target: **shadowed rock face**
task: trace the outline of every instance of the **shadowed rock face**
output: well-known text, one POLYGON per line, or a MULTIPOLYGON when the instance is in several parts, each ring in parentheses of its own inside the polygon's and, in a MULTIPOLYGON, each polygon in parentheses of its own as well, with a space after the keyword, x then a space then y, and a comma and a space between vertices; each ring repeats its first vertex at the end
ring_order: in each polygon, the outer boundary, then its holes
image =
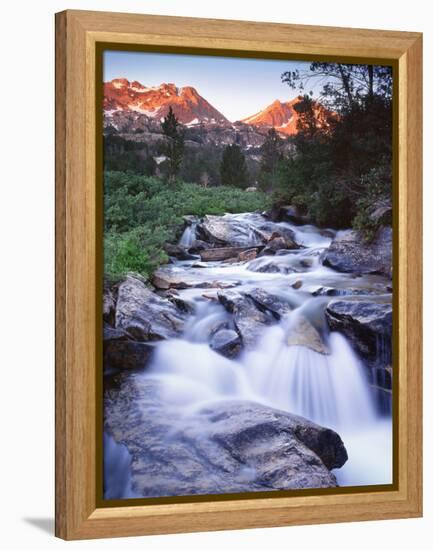
POLYGON ((347 461, 347 453, 339 436, 332 430, 319 426, 300 417, 247 401, 227 401, 210 404, 198 412, 181 418, 163 398, 162 389, 158 381, 135 374, 118 376, 118 387, 107 390, 105 396, 105 428, 117 443, 122 443, 130 452, 132 489, 137 496, 149 497, 173 495, 229 493, 238 492, 327 487, 336 487, 336 479, 329 469, 341 467, 347 461))
POLYGON ((374 240, 370 243, 365 243, 360 233, 356 231, 347 231, 336 237, 333 241, 323 257, 323 264, 342 272, 352 272, 361 274, 376 273, 392 277, 392 229, 389 227, 381 227, 378 232, 374 240))
POLYGON ((229 358, 236 357, 240 352, 242 348, 241 340, 238 334, 234 330, 222 328, 222 329, 217 331, 212 337, 210 344, 211 349, 229 358))
POLYGON ((342 332, 351 342, 357 352, 371 366, 388 367, 391 363, 392 312, 392 304, 369 301, 338 300, 330 303, 324 311, 330 328, 342 332))
POLYGON ((141 281, 129 275, 119 287, 116 309, 116 328, 120 328, 127 332, 130 337, 138 341, 159 340, 177 336, 183 328, 186 317, 185 313, 181 312, 172 302, 155 294, 141 281))
POLYGON ((228 290, 218 292, 218 298, 220 302, 225 308, 229 312, 233 314, 233 319, 237 330, 241 337, 242 341, 244 347, 252 347, 257 344, 258 340, 261 336, 264 327, 271 324, 275 321, 274 317, 269 312, 260 310, 252 299, 237 292, 228 290))

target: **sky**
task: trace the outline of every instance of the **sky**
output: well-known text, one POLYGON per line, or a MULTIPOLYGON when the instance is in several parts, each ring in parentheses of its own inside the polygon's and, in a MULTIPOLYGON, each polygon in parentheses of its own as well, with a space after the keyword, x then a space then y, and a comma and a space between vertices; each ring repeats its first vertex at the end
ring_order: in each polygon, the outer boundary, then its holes
MULTIPOLYGON (((299 93, 281 81, 281 74, 288 70, 307 68, 310 63, 295 61, 231 58, 221 57, 140 52, 104 51, 104 82, 123 77, 131 81, 136 80, 145 86, 157 86, 164 82, 173 83, 178 87, 193 86, 199 94, 231 121, 243 119, 260 111, 277 99, 287 102, 299 93)), ((314 96, 320 90, 313 89, 314 96)))

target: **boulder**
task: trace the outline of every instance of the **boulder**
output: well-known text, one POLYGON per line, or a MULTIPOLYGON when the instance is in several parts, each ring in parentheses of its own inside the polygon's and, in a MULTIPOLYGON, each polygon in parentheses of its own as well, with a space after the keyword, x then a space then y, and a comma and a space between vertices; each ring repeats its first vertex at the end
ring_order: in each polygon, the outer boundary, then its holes
POLYGON ((284 238, 280 236, 274 236, 268 243, 265 248, 264 248, 260 254, 260 256, 267 255, 275 255, 277 251, 282 250, 287 248, 286 242, 284 238))
POLYGON ((211 248, 205 249, 200 251, 200 257, 202 261, 222 261, 231 258, 237 259, 238 255, 251 249, 243 247, 219 247, 217 248, 211 248))
POLYGON ((372 206, 369 211, 369 216, 373 223, 377 225, 392 225, 392 202, 390 197, 383 197, 385 198, 378 199, 372 206))
POLYGON ((195 260, 197 257, 187 252, 185 248, 179 245, 170 243, 165 243, 164 248, 165 252, 170 256, 182 261, 185 260, 195 260))
POLYGON ((183 215, 182 218, 184 222, 185 226, 191 226, 198 223, 199 222, 199 218, 197 216, 193 215, 183 215))
POLYGON ((372 242, 366 243, 360 232, 351 230, 342 232, 338 234, 324 254, 323 259, 323 264, 342 272, 352 272, 360 274, 376 273, 384 275, 388 277, 392 277, 392 231, 391 227, 381 227, 372 242))
POLYGON ((188 249, 188 252, 192 254, 198 254, 203 250, 211 247, 212 245, 204 241, 197 239, 191 243, 191 244, 188 249))
POLYGON ((154 272, 151 278, 152 283, 158 290, 198 288, 230 288, 237 286, 238 282, 221 281, 212 279, 206 276, 203 272, 203 268, 191 268, 183 269, 176 266, 164 265, 154 272))
POLYGON ((325 311, 325 315, 330 328, 341 332, 348 338, 359 355, 372 367, 386 368, 391 365, 392 311, 392 304, 373 301, 365 301, 336 300, 329 303, 325 311))
POLYGON ((104 340, 103 347, 103 358, 104 370, 116 369, 120 370, 129 369, 139 370, 144 368, 148 362, 154 350, 154 346, 146 342, 140 342, 129 340, 117 339, 119 340, 104 340))
POLYGON ((258 250, 257 248, 252 248, 239 253, 237 258, 239 262, 246 262, 254 260, 257 256, 258 250))
POLYGON ((129 275, 123 283, 119 286, 116 310, 116 328, 120 328, 127 332, 130 337, 139 341, 159 340, 174 337, 182 331, 186 317, 185 313, 181 312, 172 302, 155 294, 141 281, 129 275))
POLYGON ((246 293, 246 296, 252 299, 259 309, 264 309, 272 313, 276 319, 280 319, 288 314, 292 309, 290 303, 282 297, 271 293, 260 288, 256 288, 246 293))
POLYGON ((236 357, 240 352, 242 348, 242 343, 240 338, 237 332, 233 330, 224 328, 214 333, 209 344, 212 349, 217 352, 226 357, 231 358, 236 357))
POLYGON ((232 314, 236 328, 241 337, 244 347, 251 347, 255 346, 262 335, 264 327, 274 322, 274 317, 270 314, 260 310, 252 299, 247 296, 241 294, 234 291, 229 290, 218 292, 218 297, 221 304, 232 314))
POLYGON ((248 270, 255 272, 266 273, 279 273, 288 274, 296 272, 294 268, 283 263, 275 262, 272 260, 267 260, 264 258, 260 258, 257 262, 253 262, 252 264, 248 266, 248 270))
MULTIPOLYGON (((308 421, 304 418, 247 401, 226 401, 210 404, 195 414, 183 415, 165 399, 160 381, 131 373, 117 375, 117 385, 105 391, 104 422, 106 433, 127 449, 130 459, 125 461, 134 494, 141 497, 154 497, 199 494, 222 494, 246 492, 333 487, 337 486, 336 478, 330 470, 341 467, 347 460, 347 452, 341 439, 336 432, 308 421)), ((107 449, 106 460, 110 460, 107 449)))
POLYGON ((302 315, 297 315, 291 324, 286 344, 289 346, 299 346, 306 347, 316 352, 327 356, 330 352, 317 329, 302 315))
POLYGON ((246 221, 237 219, 233 217, 208 215, 203 218, 203 222, 197 225, 196 232, 200 239, 219 247, 241 247, 248 248, 265 244, 266 238, 257 227, 246 221))

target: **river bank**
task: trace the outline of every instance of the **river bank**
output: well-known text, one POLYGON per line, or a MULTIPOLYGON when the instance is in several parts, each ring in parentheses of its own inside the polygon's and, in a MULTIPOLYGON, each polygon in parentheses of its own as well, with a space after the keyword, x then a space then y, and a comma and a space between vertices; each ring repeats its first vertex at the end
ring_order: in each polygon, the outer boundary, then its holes
POLYGON ((104 296, 105 442, 105 498, 118 498, 238 492, 392 483, 391 396, 392 381, 391 354, 392 301, 390 228, 381 228, 374 242, 365 245, 353 231, 323 230, 307 224, 296 225, 291 221, 274 221, 258 213, 185 218, 185 228, 178 244, 166 245, 172 263, 160 267, 148 282, 133 274, 114 288, 107 288, 104 296))

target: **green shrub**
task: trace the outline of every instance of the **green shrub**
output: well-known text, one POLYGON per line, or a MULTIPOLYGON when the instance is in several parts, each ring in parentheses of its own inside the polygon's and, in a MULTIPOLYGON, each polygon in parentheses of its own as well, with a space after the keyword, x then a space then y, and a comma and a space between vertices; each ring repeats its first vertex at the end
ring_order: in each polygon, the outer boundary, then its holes
POLYGON ((146 276, 167 260, 163 247, 164 243, 177 240, 183 223, 182 216, 191 215, 202 217, 207 214, 222 215, 228 212, 232 213, 247 212, 266 209, 270 206, 270 197, 260 192, 249 192, 233 187, 205 187, 195 184, 178 181, 173 185, 161 178, 141 176, 132 173, 116 172, 106 172, 104 178, 104 225, 105 229, 104 266, 106 276, 112 279, 119 279, 129 271, 135 271, 146 276))

